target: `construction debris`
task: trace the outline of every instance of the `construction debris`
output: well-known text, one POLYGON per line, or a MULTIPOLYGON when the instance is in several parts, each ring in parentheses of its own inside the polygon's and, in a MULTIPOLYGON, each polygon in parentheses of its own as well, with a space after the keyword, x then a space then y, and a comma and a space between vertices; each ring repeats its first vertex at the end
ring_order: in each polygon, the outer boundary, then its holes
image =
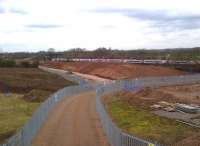
POLYGON ((173 103, 171 103, 164 101, 160 101, 162 102, 158 102, 158 104, 155 104, 150 107, 155 110, 160 110, 161 109, 168 112, 175 112, 175 107, 173 103))
POLYGON ((161 109, 163 107, 161 105, 155 104, 150 107, 153 109, 161 109))
POLYGON ((175 112, 175 108, 169 107, 165 107, 167 108, 162 109, 168 112, 175 112))
POLYGON ((175 106, 176 110, 188 113, 195 113, 200 112, 200 108, 197 106, 188 105, 184 104, 177 103, 175 106))
POLYGON ((174 105, 175 104, 164 101, 161 101, 159 102, 158 103, 158 104, 164 107, 174 107, 174 105))

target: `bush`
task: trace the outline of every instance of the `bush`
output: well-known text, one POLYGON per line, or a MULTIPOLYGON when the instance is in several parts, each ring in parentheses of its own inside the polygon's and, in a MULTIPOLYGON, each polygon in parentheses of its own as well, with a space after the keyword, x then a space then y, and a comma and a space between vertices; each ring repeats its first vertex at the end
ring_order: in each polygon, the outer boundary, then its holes
POLYGON ((13 60, 0 60, 0 67, 16 67, 16 62, 13 60))
POLYGON ((38 68, 39 64, 39 62, 38 61, 34 61, 32 64, 32 67, 37 68, 38 68))
POLYGON ((0 59, 0 67, 16 67, 31 68, 37 68, 39 66, 39 62, 37 61, 32 62, 32 63, 28 61, 23 61, 18 64, 14 61, 16 60, 2 59, 0 59))
POLYGON ((39 62, 37 61, 33 61, 35 62, 31 63, 27 61, 24 61, 20 63, 20 67, 29 68, 37 68, 39 64, 39 62))
POLYGON ((24 61, 20 63, 20 67, 28 68, 32 65, 27 61, 24 61))

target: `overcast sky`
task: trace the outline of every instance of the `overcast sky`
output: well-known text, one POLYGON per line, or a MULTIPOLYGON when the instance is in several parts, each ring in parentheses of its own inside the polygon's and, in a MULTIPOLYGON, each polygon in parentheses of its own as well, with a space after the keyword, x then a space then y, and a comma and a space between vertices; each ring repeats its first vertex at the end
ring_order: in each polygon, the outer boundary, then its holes
POLYGON ((98 47, 108 47, 122 49, 129 49, 148 48, 150 49, 184 47, 191 47, 200 46, 200 1, 196 0, 122 0, 0 0, 0 49, 2 48, 4 52, 25 51, 33 51, 46 50, 51 47, 55 48, 57 50, 65 50, 77 47, 92 49, 96 49, 98 47))

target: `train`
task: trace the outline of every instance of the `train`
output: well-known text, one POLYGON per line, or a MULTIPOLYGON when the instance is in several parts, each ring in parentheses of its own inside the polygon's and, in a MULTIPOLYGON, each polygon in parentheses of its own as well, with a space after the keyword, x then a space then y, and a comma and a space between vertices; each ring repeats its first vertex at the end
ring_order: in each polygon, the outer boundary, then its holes
POLYGON ((99 59, 100 58, 93 59, 77 58, 53 58, 52 61, 60 61, 64 62, 66 61, 83 62, 104 62, 117 63, 121 63, 138 64, 189 64, 187 65, 196 64, 200 64, 200 61, 184 60, 186 61, 182 60, 164 60, 154 59, 150 60, 152 59, 145 60, 131 59, 101 59, 103 58, 99 59))

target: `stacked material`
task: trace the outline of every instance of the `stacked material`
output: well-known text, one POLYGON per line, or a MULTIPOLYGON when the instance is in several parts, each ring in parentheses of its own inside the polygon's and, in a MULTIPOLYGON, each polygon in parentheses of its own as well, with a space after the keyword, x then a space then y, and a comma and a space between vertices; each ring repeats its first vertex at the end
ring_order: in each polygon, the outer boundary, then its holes
POLYGON ((196 113, 200 112, 200 108, 197 106, 192 105, 180 104, 176 104, 176 110, 188 113, 196 113))

